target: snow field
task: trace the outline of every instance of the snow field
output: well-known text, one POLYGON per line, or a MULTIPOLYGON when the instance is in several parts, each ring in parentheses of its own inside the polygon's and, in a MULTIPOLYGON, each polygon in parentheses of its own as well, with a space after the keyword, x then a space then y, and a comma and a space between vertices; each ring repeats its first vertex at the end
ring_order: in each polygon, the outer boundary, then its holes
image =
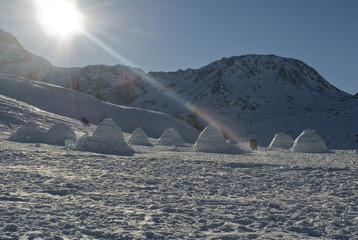
POLYGON ((358 235, 358 204, 356 200, 358 191, 358 156, 356 151, 335 151, 323 154, 298 153, 280 150, 267 150, 262 148, 250 154, 211 154, 200 152, 195 152, 189 147, 156 146, 152 147, 133 146, 136 152, 133 156, 118 156, 75 151, 68 151, 63 147, 42 144, 37 148, 35 144, 14 142, 0 140, 0 239, 142 239, 352 239, 358 235))

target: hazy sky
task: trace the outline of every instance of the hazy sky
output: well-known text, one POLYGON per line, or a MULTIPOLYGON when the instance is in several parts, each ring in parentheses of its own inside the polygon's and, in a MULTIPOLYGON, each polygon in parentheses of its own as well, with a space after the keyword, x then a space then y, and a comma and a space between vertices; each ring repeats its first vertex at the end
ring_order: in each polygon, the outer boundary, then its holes
POLYGON ((352 94, 358 93, 358 0, 78 0, 77 4, 85 17, 84 26, 89 35, 79 35, 67 41, 59 41, 54 37, 46 35, 36 19, 37 12, 34 6, 34 0, 0 0, 0 28, 15 35, 24 48, 33 53, 44 57, 57 66, 69 67, 102 64, 110 65, 121 64, 139 67, 145 71, 175 71, 179 69, 199 68, 223 57, 237 56, 245 54, 271 54, 298 59, 315 68, 324 78, 337 87, 352 94))

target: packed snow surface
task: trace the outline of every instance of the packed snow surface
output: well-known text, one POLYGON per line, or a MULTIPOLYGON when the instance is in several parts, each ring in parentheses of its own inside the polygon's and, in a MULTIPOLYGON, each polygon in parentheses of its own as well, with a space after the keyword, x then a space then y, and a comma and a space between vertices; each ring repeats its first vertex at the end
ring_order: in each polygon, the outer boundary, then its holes
POLYGON ((269 146, 269 148, 276 149, 274 148, 289 149, 292 147, 294 140, 289 134, 285 133, 279 133, 275 135, 271 142, 269 146))
POLYGON ((133 156, 119 156, 67 150, 63 147, 43 144, 39 147, 32 143, 20 143, 7 141, 3 138, 0 143, 0 239, 7 239, 354 239, 358 234, 358 205, 357 201, 358 187, 358 155, 356 151, 334 151, 322 154, 299 153, 281 150, 267 150, 262 148, 249 154, 218 154, 195 152, 189 147, 153 146, 155 147, 133 146, 136 152, 133 156))
POLYGON ((160 145, 171 146, 184 146, 186 145, 183 139, 177 131, 176 129, 172 128, 168 129, 167 128, 158 140, 158 144, 160 145))
POLYGON ((211 124, 208 126, 202 131, 194 145, 194 150, 197 151, 205 152, 218 153, 222 153, 227 152, 230 147, 230 146, 226 141, 221 131, 217 128, 216 128, 214 124, 211 124))
POLYGON ((297 152, 316 153, 324 152, 328 152, 328 149, 326 145, 320 136, 312 129, 307 129, 302 132, 295 140, 293 145, 291 149, 291 151, 297 152))
POLYGON ((129 155, 133 153, 133 149, 127 145, 120 127, 110 118, 106 118, 96 128, 94 132, 91 136, 86 135, 81 137, 77 143, 76 148, 77 150, 94 152, 99 153, 112 154, 125 155, 129 155))
POLYGON ((134 130, 129 140, 128 139, 128 143, 136 145, 151 146, 153 146, 145 132, 144 132, 142 128, 138 127, 135 131, 134 130))

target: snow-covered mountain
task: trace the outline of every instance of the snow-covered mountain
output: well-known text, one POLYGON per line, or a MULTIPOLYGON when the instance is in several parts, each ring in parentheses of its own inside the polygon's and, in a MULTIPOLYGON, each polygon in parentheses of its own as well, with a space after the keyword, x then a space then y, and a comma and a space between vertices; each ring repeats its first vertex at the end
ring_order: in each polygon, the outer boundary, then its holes
POLYGON ((53 69, 52 64, 42 57, 33 54, 25 50, 23 47, 13 35, 9 33, 4 31, 0 27, 0 72, 9 73, 16 75, 28 77, 32 79, 40 79, 47 73, 53 69))
POLYGON ((260 146, 267 146, 275 134, 279 132, 288 132, 295 138, 303 130, 309 128, 315 129, 324 139, 330 148, 358 148, 358 141, 356 125, 358 118, 357 95, 353 96, 338 89, 325 80, 319 73, 309 66, 298 60, 270 55, 247 55, 220 59, 199 69, 179 70, 175 72, 153 72, 145 73, 141 69, 119 65, 112 66, 100 65, 89 66, 82 68, 58 68, 53 66, 46 61, 25 51, 12 35, 0 30, 0 49, 7 49, 7 55, 0 55, 0 72, 11 73, 77 90, 86 93, 102 100, 117 104, 162 112, 171 114, 198 127, 203 127, 213 120, 222 127, 224 132, 231 137, 243 139, 257 138, 260 146), (14 58, 20 54, 32 56, 31 61, 27 62, 22 58, 14 58), (11 72, 8 63, 8 59, 15 59, 11 65, 11 72), (30 69, 23 73, 24 69, 30 69))

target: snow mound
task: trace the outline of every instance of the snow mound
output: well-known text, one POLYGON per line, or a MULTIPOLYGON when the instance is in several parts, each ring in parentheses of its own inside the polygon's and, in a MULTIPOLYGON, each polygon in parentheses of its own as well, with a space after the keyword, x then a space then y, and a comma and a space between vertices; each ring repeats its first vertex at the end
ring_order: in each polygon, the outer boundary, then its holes
POLYGON ((148 137, 145 132, 144 132, 142 128, 138 127, 132 134, 131 137, 128 142, 131 144, 137 145, 152 146, 154 145, 152 144, 151 144, 148 137))
POLYGON ((326 145, 319 135, 313 130, 311 129, 307 129, 302 132, 295 140, 293 145, 291 149, 291 151, 296 152, 315 153, 328 152, 328 149, 326 145))
POLYGON ((289 149, 292 147, 294 140, 289 134, 285 133, 279 133, 275 135, 271 142, 269 146, 269 148, 274 149, 278 149, 276 148, 283 149, 289 149))
POLYGON ((50 128, 49 131, 45 134, 44 138, 44 142, 50 144, 55 145, 59 145, 64 146, 65 144, 65 140, 71 140, 74 142, 76 141, 77 137, 75 133, 67 124, 63 123, 59 123, 50 128))
POLYGON ((173 146, 178 146, 178 147, 182 146, 186 146, 186 145, 183 139, 176 129, 172 128, 168 129, 167 128, 158 140, 158 145, 173 146))
POLYGON ((193 147, 195 151, 205 152, 216 153, 223 153, 231 151, 231 145, 227 143, 221 131, 218 129, 212 124, 211 124, 205 128, 200 134, 196 142, 193 147))
POLYGON ((42 142, 42 140, 45 134, 45 132, 41 131, 36 123, 30 122, 28 122, 11 134, 8 140, 18 142, 31 143, 35 143, 42 142))
POLYGON ((107 118, 102 121, 97 127, 94 132, 92 136, 88 136, 88 134, 86 134, 79 139, 76 144, 76 150, 87 151, 106 154, 128 155, 132 155, 135 151, 130 147, 128 146, 124 139, 121 129, 111 118, 107 118))

